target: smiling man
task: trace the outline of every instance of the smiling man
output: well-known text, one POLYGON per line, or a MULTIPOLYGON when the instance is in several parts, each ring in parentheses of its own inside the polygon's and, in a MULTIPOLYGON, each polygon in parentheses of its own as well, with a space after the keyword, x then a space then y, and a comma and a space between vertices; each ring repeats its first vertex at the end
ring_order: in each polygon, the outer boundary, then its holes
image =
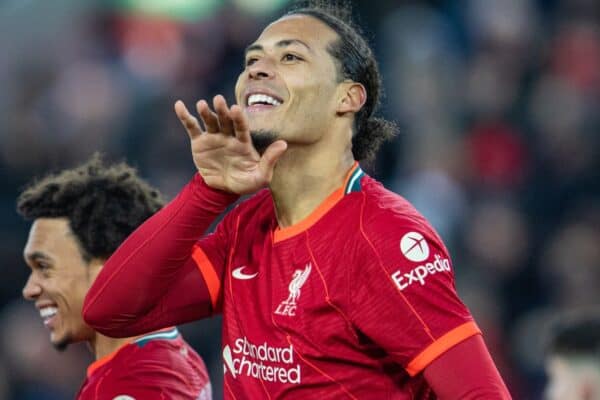
POLYGON ((227 399, 309 399, 504 399, 511 398, 490 357, 477 325, 456 293, 452 266, 448 252, 434 229, 406 200, 388 191, 362 171, 357 161, 370 160, 383 140, 393 136, 393 125, 373 116, 379 100, 380 82, 377 64, 367 43, 353 27, 321 8, 296 9, 268 26, 246 52, 245 67, 236 83, 236 105, 229 107, 221 95, 213 99, 214 112, 203 99, 196 105, 205 129, 180 101, 174 107, 190 138, 193 158, 198 172, 177 198, 133 233, 109 260, 85 299, 84 318, 99 331, 119 337, 223 312, 222 350, 225 375, 225 393, 227 399), (198 239, 219 214, 240 195, 258 192, 226 215, 214 233, 198 239))
POLYGON ((77 168, 49 176, 33 184, 22 193, 18 200, 18 210, 24 217, 33 221, 24 253, 25 260, 32 271, 22 292, 25 298, 34 302, 46 327, 50 333, 50 340, 57 349, 63 350, 71 343, 87 341, 97 360, 88 368, 87 377, 78 394, 78 399, 163 399, 168 398, 206 400, 211 399, 211 389, 206 369, 202 360, 173 327, 135 337, 116 339, 107 337, 95 331, 84 322, 81 314, 84 297, 108 257, 133 230, 162 206, 159 193, 139 178, 133 169, 124 164, 105 167, 97 155, 87 163, 77 168))

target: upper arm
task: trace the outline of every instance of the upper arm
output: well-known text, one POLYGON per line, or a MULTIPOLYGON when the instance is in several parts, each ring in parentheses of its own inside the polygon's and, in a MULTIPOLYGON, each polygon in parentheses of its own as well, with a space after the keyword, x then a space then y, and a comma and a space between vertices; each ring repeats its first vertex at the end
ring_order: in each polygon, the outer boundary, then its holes
POLYGON ((361 247, 357 272, 353 272, 353 276, 360 276, 352 297, 352 318, 356 326, 389 354, 412 376, 418 374, 435 359, 460 342, 480 332, 468 310, 456 294, 452 262, 445 247, 437 235, 424 220, 411 219, 391 213, 381 214, 369 220, 365 219, 361 225, 361 233, 364 245, 361 247))
POLYGON ((428 365, 424 370, 425 379, 432 388, 440 400, 449 399, 475 400, 479 399, 492 400, 496 399, 501 400, 510 399, 511 397, 486 347, 481 335, 475 335, 449 349, 428 365))

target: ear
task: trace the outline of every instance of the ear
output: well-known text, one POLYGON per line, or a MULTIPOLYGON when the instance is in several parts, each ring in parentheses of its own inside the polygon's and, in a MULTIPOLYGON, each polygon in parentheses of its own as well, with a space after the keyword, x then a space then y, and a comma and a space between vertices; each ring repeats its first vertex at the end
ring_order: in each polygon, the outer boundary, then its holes
POLYGON ((363 107, 367 99, 367 93, 365 88, 362 84, 355 82, 345 82, 341 84, 341 94, 336 112, 339 114, 356 113, 363 107))

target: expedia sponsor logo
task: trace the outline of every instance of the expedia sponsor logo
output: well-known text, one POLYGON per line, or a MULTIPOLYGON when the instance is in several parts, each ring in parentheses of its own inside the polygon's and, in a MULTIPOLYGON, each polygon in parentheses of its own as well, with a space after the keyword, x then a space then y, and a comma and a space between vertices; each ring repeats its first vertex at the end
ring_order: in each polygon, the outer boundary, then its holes
POLYGON ((237 379, 240 376, 246 376, 270 382, 288 383, 297 384, 301 383, 301 365, 294 362, 293 344, 287 347, 281 347, 269 346, 267 342, 260 345, 256 345, 250 342, 245 337, 236 339, 232 348, 228 345, 224 346, 223 350, 224 372, 230 372, 233 378, 237 379))
POLYGON ((421 262, 426 260, 429 256, 430 250, 426 240, 423 235, 417 232, 407 232, 401 239, 400 244, 400 248, 402 253, 405 257, 411 261, 416 262, 421 262))
POLYGON ((425 285, 427 276, 440 272, 451 271, 449 258, 443 258, 437 254, 434 257, 435 261, 420 265, 416 267, 407 273, 403 273, 399 270, 393 273, 391 277, 397 286, 402 291, 412 284, 416 282, 420 283, 420 285, 425 285))

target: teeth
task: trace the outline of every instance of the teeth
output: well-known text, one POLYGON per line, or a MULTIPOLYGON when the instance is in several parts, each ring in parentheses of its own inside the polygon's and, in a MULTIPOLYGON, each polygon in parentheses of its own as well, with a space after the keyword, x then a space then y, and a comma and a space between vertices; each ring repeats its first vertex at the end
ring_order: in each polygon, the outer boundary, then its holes
POLYGON ((274 98, 270 96, 263 94, 253 94, 248 97, 248 105, 251 106, 258 103, 266 103, 275 106, 281 105, 281 102, 274 98))
POLYGON ((40 314, 41 317, 45 319, 48 318, 53 317, 57 312, 57 308, 55 307, 46 307, 39 310, 40 314))

